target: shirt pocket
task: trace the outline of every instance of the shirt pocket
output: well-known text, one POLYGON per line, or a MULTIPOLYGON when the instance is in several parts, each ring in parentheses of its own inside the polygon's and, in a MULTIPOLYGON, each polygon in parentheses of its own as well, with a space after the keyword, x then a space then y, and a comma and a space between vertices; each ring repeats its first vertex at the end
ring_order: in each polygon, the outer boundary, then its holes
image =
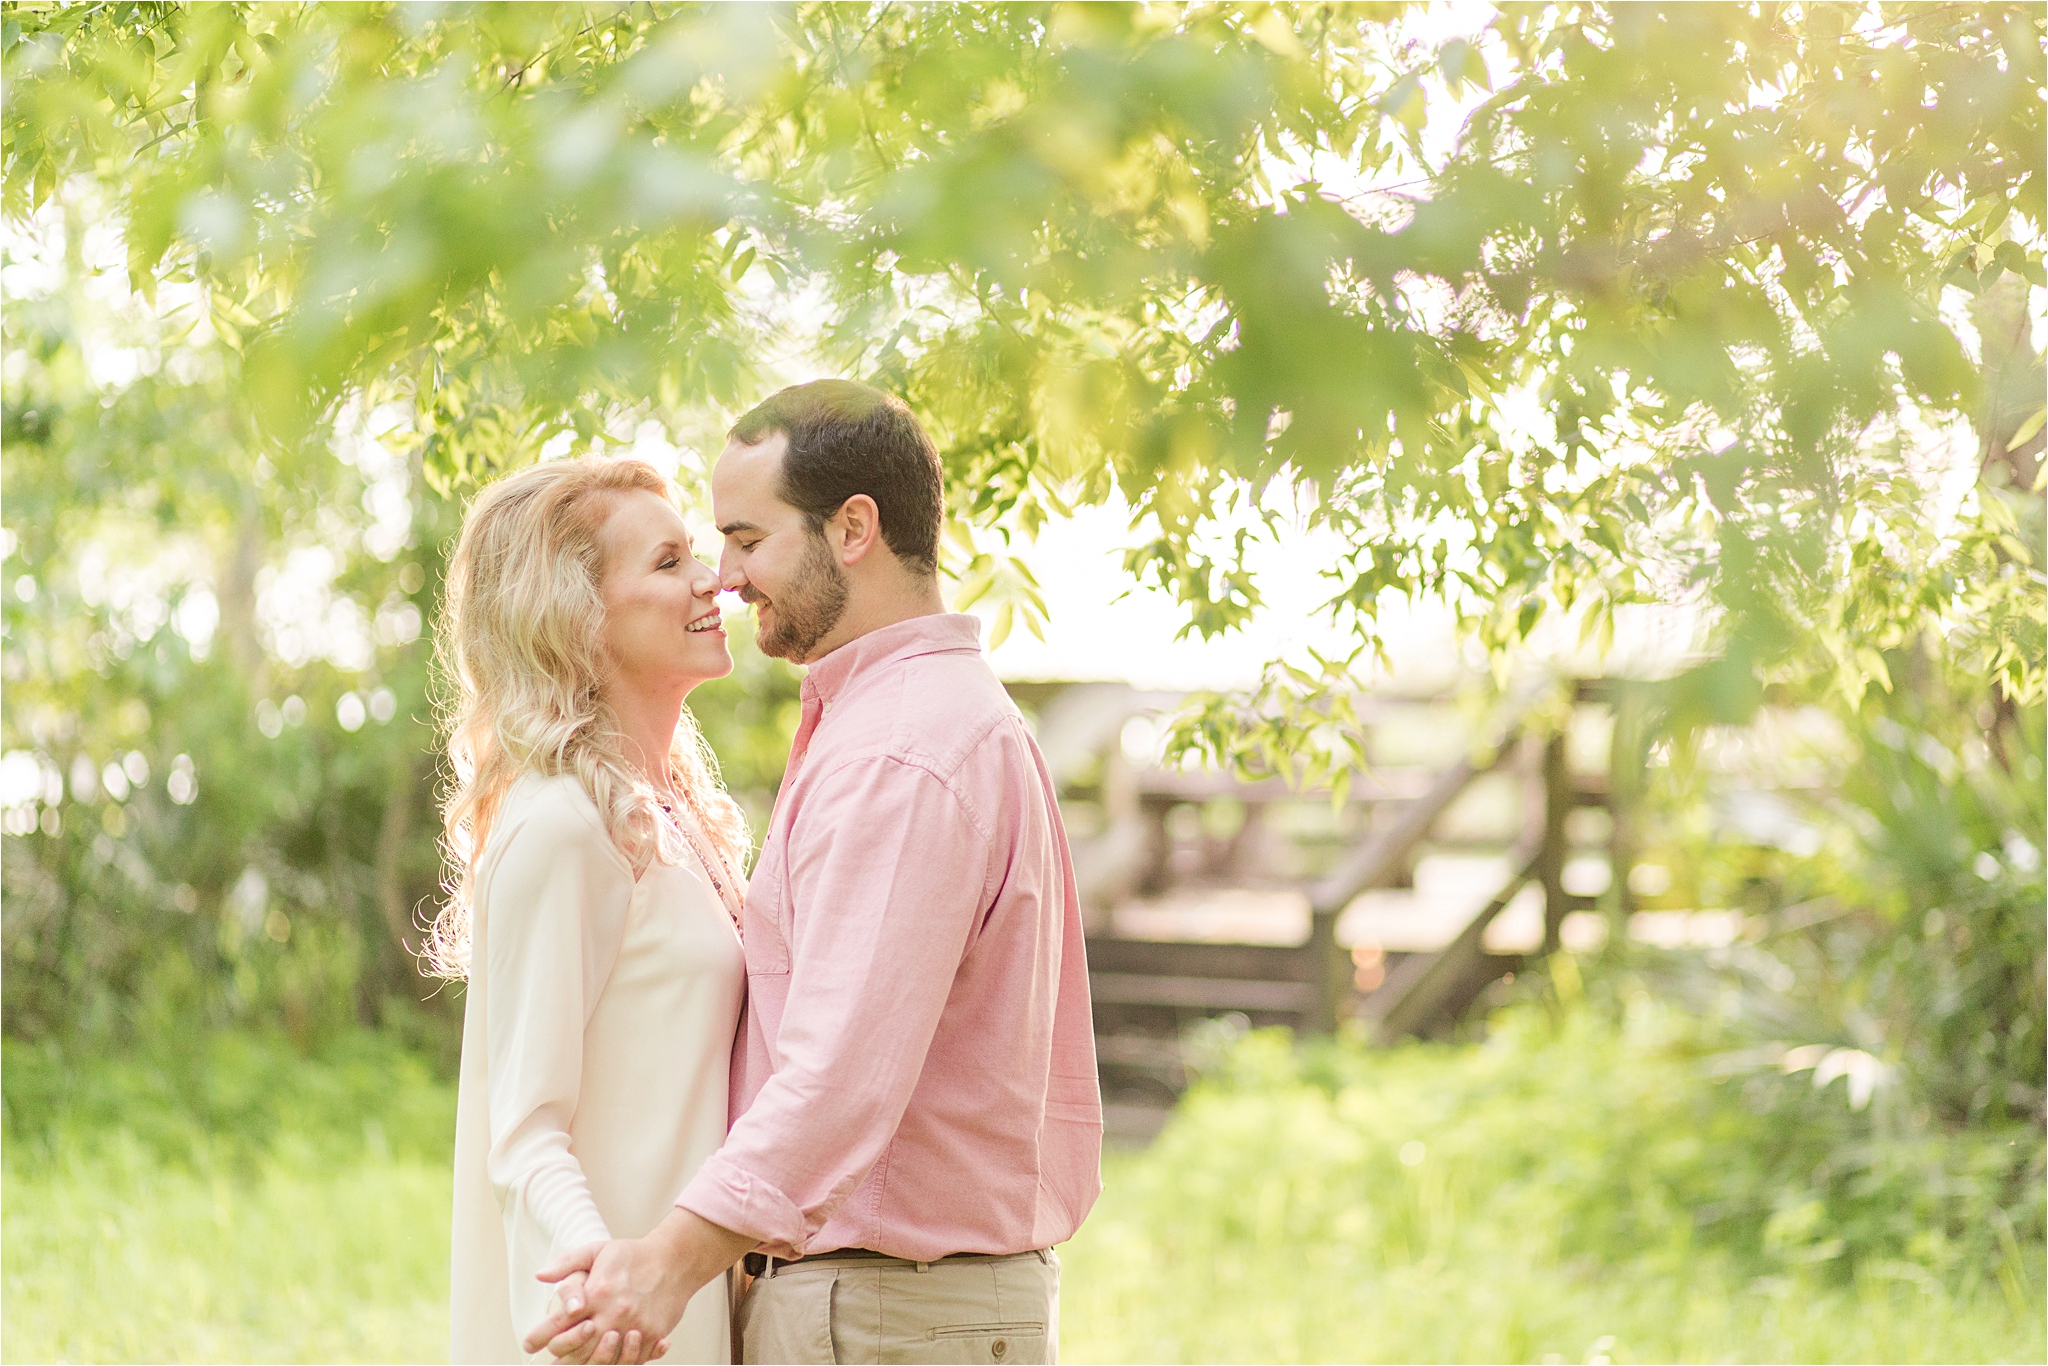
POLYGON ((791 963, 788 941, 789 909, 787 905, 784 870, 781 859, 764 857, 749 885, 743 919, 746 969, 749 977, 788 975, 791 963))

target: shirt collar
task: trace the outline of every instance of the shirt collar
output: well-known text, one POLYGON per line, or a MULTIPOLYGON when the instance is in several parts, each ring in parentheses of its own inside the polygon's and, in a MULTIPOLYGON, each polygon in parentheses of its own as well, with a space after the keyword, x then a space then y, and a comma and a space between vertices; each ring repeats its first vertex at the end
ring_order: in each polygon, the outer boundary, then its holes
POLYGON ((908 619, 869 632, 836 649, 807 669, 802 691, 830 704, 860 677, 901 660, 934 653, 980 652, 980 619, 970 614, 929 614, 908 619))

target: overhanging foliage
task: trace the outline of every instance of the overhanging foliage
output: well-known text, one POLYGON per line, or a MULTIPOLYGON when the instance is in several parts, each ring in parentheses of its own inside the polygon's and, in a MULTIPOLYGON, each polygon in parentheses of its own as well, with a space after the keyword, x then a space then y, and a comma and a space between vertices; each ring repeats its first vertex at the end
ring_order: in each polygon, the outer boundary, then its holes
MULTIPOLYGON (((2028 4, 1507 4, 1481 32, 1447 33, 1441 13, 1416 5, 222 5, 14 3, 5 11, 5 212, 20 223, 83 182, 119 217, 134 289, 197 280, 251 414, 246 451, 303 448, 352 400, 398 401, 428 476, 448 490, 533 458, 553 438, 603 445, 637 419, 755 398, 750 357, 791 310, 817 319, 832 363, 900 391, 939 433, 961 522, 1010 537, 1056 510, 1121 494, 1149 528, 1127 568, 1179 594, 1192 631, 1222 633, 1262 608, 1242 537, 1215 536, 1218 513, 1279 483, 1313 490, 1312 519, 1341 535, 1329 606, 1371 650, 1385 601, 1440 598, 1495 652, 1568 612, 1597 646, 1629 601, 1710 602, 1737 699, 1771 677, 1824 677, 1851 702, 1886 675, 1882 652, 1933 631, 2016 698, 2037 696, 2043 679, 2038 508, 2011 498, 2039 469, 2041 395, 1996 370, 2008 354, 2036 374, 2025 289, 2043 284, 2043 15, 2028 4), (1987 480, 1945 519, 1927 517, 1929 435, 1956 414, 1976 421, 1987 480), (1965 300, 2004 290, 2012 337, 1967 337, 1965 300)), ((1307 749, 1346 665, 1271 675, 1260 702, 1219 701, 1190 736, 1220 755, 1307 749)), ((964 531, 956 569, 1032 617, 1030 578, 964 531)))

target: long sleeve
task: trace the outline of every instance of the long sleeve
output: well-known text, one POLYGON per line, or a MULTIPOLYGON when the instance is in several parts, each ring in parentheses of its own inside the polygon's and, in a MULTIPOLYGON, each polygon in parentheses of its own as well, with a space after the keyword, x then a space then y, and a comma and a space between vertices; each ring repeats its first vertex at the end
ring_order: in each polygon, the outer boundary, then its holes
POLYGON ((569 1248, 610 1237, 570 1140, 583 1080, 585 1029, 621 949, 634 881, 591 816, 552 802, 534 810, 510 833, 482 888, 479 931, 483 944, 490 1143, 485 1168, 504 1219, 515 1323, 522 1330, 538 1317, 548 1295, 534 1274, 569 1248))
POLYGON ((889 757, 868 757, 840 767, 812 800, 816 815, 789 866, 789 895, 806 913, 790 945, 788 1003, 774 1041, 780 1064, 754 1103, 684 1191, 677 1203, 774 1250, 799 1253, 874 1167, 904 1116, 989 892, 991 836, 947 784, 924 767, 889 757))

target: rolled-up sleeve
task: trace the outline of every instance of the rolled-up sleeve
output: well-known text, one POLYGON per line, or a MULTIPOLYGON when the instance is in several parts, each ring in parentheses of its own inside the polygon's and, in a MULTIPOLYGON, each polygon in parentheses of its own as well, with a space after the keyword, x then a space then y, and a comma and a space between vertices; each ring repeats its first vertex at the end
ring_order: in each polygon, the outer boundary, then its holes
POLYGON ((868 756, 821 775, 789 843, 789 895, 805 911, 791 934, 788 1002, 775 1038, 778 1068, 717 1153, 708 1159, 677 1200, 680 1205, 781 1255, 798 1255, 873 1168, 904 1116, 990 890, 992 834, 942 778, 916 763, 892 756, 868 756))
POLYGON ((511 835, 483 890, 481 911, 486 975, 490 1142, 485 1168, 504 1218, 514 1299, 546 1300, 533 1276, 567 1249, 611 1237, 570 1141, 582 1081, 585 1028, 619 953, 632 897, 632 880, 600 830, 572 813, 547 812, 530 819, 511 835))

